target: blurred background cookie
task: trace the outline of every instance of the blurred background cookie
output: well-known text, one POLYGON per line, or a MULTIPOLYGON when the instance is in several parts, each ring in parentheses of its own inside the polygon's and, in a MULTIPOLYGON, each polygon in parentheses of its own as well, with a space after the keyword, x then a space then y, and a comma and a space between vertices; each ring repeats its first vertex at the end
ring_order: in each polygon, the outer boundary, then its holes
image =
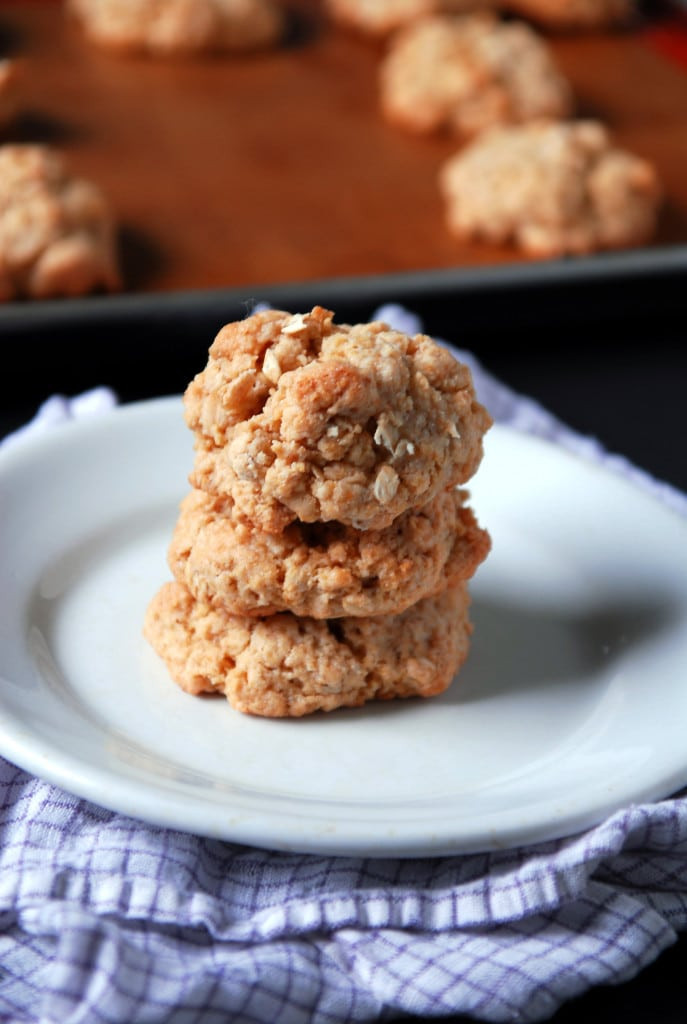
POLYGON ((70 175, 60 154, 46 145, 0 145, 0 299, 78 296, 97 290, 115 290, 120 284, 116 247, 115 219, 106 199, 95 183, 70 175))
POLYGON ((561 118, 572 113, 573 99, 570 85, 558 69, 546 43, 526 24, 515 21, 505 22, 487 11, 475 15, 427 17, 414 22, 393 37, 380 69, 380 94, 382 111, 388 120, 414 132, 430 132, 445 128, 460 135, 473 135, 495 124, 525 121, 542 117, 561 118))
POLYGON ((325 7, 331 19, 338 24, 353 29, 362 34, 373 37, 384 37, 419 18, 436 13, 452 13, 459 14, 487 8, 496 8, 499 0, 325 0, 325 7))
POLYGON ((441 166, 439 179, 449 229, 459 238, 477 238, 498 243, 513 242, 529 252, 545 256, 582 253, 638 245, 650 239, 654 232, 661 191, 656 171, 650 162, 614 146, 603 124, 591 120, 565 123, 536 123, 520 126, 495 128, 483 134, 441 166))
POLYGON ((67 0, 67 9, 80 23, 87 38, 97 45, 126 52, 146 52, 152 55, 165 56, 253 50, 273 46, 284 32, 285 19, 281 7, 273 0, 67 0))

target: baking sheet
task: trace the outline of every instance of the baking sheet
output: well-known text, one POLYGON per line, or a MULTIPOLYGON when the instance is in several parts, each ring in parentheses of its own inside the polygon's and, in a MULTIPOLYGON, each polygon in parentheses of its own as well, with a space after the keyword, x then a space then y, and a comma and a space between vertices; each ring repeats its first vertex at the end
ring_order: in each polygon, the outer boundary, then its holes
MULTIPOLYGON (((189 290, 259 288, 276 283, 452 271, 524 264, 525 258, 512 248, 459 244, 446 230, 435 176, 440 165, 458 146, 451 138, 416 138, 383 121, 377 106, 377 76, 381 47, 327 23, 318 0, 291 0, 294 28, 288 45, 272 53, 232 58, 161 60, 106 53, 90 46, 56 0, 0 4, 3 50, 26 59, 26 100, 23 115, 5 135, 6 141, 43 141, 60 146, 74 170, 99 182, 110 197, 121 225, 121 244, 126 292, 177 292, 189 290)), ((656 28, 666 24, 664 15, 652 14, 627 31, 551 37, 550 44, 577 93, 580 114, 601 117, 619 143, 654 160, 665 186, 666 200, 655 244, 642 250, 649 267, 657 250, 687 244, 687 72, 655 43, 656 28)))
POLYGON ((181 392, 206 362, 208 347, 220 326, 242 316, 259 300, 298 312, 319 303, 333 309, 339 322, 366 321, 383 303, 400 302, 420 316, 425 330, 475 353, 492 373, 519 391, 537 398, 580 432, 595 436, 674 485, 687 488, 686 463, 672 439, 685 436, 684 382, 687 377, 687 349, 684 344, 684 286, 687 270, 687 246, 655 250, 650 266, 643 252, 615 253, 577 261, 374 276, 271 285, 253 289, 204 289, 167 294, 130 294, 0 306, 0 349, 6 372, 0 375, 0 435, 25 423, 44 399, 58 391, 70 396, 106 383, 125 401, 181 392))

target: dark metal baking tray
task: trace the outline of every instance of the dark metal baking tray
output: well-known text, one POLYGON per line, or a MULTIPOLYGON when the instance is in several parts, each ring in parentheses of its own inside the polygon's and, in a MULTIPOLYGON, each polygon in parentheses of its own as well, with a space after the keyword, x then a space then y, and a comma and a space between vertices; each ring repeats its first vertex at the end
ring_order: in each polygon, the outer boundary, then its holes
POLYGON ((11 303, 0 308, 0 340, 4 364, 0 428, 4 433, 27 419, 43 399, 55 392, 72 394, 104 383, 114 388, 123 401, 179 392, 205 363, 208 348, 222 324, 245 315, 257 301, 298 312, 319 304, 332 309, 340 323, 368 320, 382 303, 400 303, 420 315, 425 331, 474 352, 486 366, 516 389, 537 397, 578 430, 598 436, 609 448, 622 452, 659 476, 687 489, 687 462, 679 446, 687 431, 684 395, 687 378, 687 245, 544 263, 324 280, 234 289, 203 290, 166 294, 129 294, 37 303, 11 303))

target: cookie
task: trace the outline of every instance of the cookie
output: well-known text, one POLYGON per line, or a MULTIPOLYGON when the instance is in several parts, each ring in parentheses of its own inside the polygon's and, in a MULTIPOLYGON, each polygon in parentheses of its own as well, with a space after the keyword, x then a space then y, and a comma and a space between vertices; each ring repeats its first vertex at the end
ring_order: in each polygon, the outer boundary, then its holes
POLYGON ((89 41, 106 48, 127 52, 143 52, 157 56, 167 56, 253 50, 276 45, 284 30, 285 20, 281 7, 272 0, 68 0, 68 10, 76 17, 89 41))
POLYGON ((0 299, 78 296, 98 289, 111 290, 119 288, 120 279, 117 261, 114 217, 104 195, 95 184, 70 174, 59 154, 46 145, 0 145, 0 299))
POLYGON ((195 433, 196 454, 190 480, 194 488, 231 497, 239 513, 264 532, 280 533, 295 519, 308 523, 334 520, 359 530, 384 529, 407 510, 428 504, 442 491, 467 481, 477 469, 483 453, 482 439, 492 420, 476 399, 469 369, 425 334, 411 337, 378 322, 351 326, 334 324, 332 313, 317 306, 308 315, 269 310, 224 326, 211 346, 207 366, 189 385, 184 396, 186 422, 195 433))
POLYGON ((655 169, 649 162, 613 146, 604 127, 596 121, 539 123, 495 128, 481 135, 442 166, 438 182, 445 201, 448 228, 461 239, 482 239, 494 243, 514 243, 534 255, 547 256, 589 253, 600 250, 640 245, 650 239, 655 230, 661 190, 655 169))
POLYGON ((505 0, 503 7, 516 15, 534 21, 544 28, 554 30, 591 30, 604 29, 630 22, 636 12, 636 6, 633 0, 505 0))
POLYGON ((459 14, 497 6, 497 0, 325 0, 325 6, 332 21, 366 36, 380 38, 387 36, 419 18, 436 13, 454 13, 459 14))
POLYGON ((394 36, 380 68, 380 101, 383 114, 390 121, 406 129, 418 132, 433 132, 444 129, 462 136, 474 135, 496 124, 525 122, 533 119, 566 117, 572 110, 572 91, 567 81, 558 70, 548 47, 529 26, 517 21, 503 22, 489 12, 461 17, 437 16, 418 20, 394 36))
POLYGON ((231 500, 214 498, 201 491, 193 491, 184 499, 169 550, 169 564, 176 579, 187 586, 196 599, 222 606, 234 615, 263 616, 286 610, 300 616, 319 618, 399 614, 416 601, 435 594, 456 582, 469 580, 488 553, 490 541, 487 533, 479 527, 471 510, 463 504, 464 495, 456 490, 444 492, 422 509, 402 514, 385 530, 358 531, 335 522, 319 524, 293 523, 279 536, 256 531, 252 524, 237 516, 231 500))
POLYGON ((468 617, 469 597, 464 583, 448 589, 438 596, 421 601, 399 616, 324 620, 298 617, 285 613, 265 618, 238 617, 194 598, 183 585, 175 582, 164 584, 147 609, 143 634, 165 663, 174 682, 191 694, 223 693, 237 711, 268 717, 299 717, 316 711, 358 706, 368 701, 418 696, 427 697, 444 692, 467 656, 471 629, 468 617))

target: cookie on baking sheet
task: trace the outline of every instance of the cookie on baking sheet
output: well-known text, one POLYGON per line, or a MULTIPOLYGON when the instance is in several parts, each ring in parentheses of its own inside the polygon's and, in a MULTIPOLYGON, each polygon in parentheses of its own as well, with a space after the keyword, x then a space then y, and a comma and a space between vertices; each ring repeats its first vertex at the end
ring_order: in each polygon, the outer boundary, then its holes
POLYGON ((471 510, 463 504, 465 496, 456 490, 443 492, 420 510, 403 513, 385 530, 358 531, 335 522, 313 524, 293 523, 280 535, 262 533, 236 514, 231 500, 218 498, 193 490, 183 501, 169 551, 169 564, 176 579, 187 586, 196 599, 218 604, 233 614, 264 616, 287 610, 297 615, 319 618, 398 614, 417 601, 459 581, 467 581, 487 555, 490 543, 488 534, 479 527, 471 510))
POLYGON ((542 28, 569 31, 606 29, 613 26, 629 23, 636 13, 637 6, 634 0, 504 0, 502 7, 516 15, 538 23, 542 28))
POLYGON ((41 298, 82 295, 98 289, 112 290, 119 287, 120 279, 117 262, 114 217, 105 197, 95 184, 70 174, 60 154, 46 145, 0 145, 0 300, 19 298, 41 298))
POLYGON ((350 326, 334 324, 332 313, 317 306, 307 315, 268 310, 223 327, 210 348, 208 364, 187 387, 184 398, 186 422, 196 434, 192 486, 215 494, 231 496, 239 513, 265 532, 278 533, 297 518, 304 522, 335 520, 360 530, 385 528, 408 509, 422 507, 447 488, 465 482, 476 471, 483 454, 482 439, 492 420, 476 399, 469 369, 427 335, 408 336, 380 322, 350 326))
POLYGON ((461 14, 481 9, 496 7, 499 0, 325 0, 325 6, 332 21, 352 29, 364 35, 382 38, 419 18, 436 13, 452 13, 461 14))
POLYGON ((68 0, 67 9, 76 17, 88 39, 101 46, 126 52, 144 52, 159 56, 241 51, 271 47, 277 43, 284 32, 285 22, 283 10, 275 0, 68 0))
POLYGON ((655 168, 647 161, 614 146, 603 126, 594 120, 563 123, 534 123, 521 126, 495 128, 481 135, 442 166, 438 182, 445 200, 448 228, 462 239, 480 238, 493 243, 513 243, 536 255, 548 256, 589 253, 593 251, 639 245, 650 239, 655 229, 661 190, 655 168))
POLYGON ((380 67, 380 99, 382 112, 388 120, 412 131, 429 132, 446 129, 460 135, 474 135, 496 124, 524 122, 536 118, 560 118, 571 114, 573 103, 571 87, 557 68, 548 46, 528 25, 516 21, 504 22, 491 13, 483 12, 475 15, 427 17, 416 21, 393 37, 380 67))
POLYGON ((469 598, 465 584, 458 584, 438 596, 421 601, 399 616, 322 620, 296 617, 287 612, 266 618, 234 616, 204 602, 195 601, 188 590, 178 582, 165 583, 149 605, 144 623, 144 635, 165 663, 173 680, 191 694, 222 692, 237 711, 268 717, 299 717, 316 711, 358 706, 368 701, 416 696, 429 697, 444 691, 467 656, 471 629, 468 617, 469 598))

